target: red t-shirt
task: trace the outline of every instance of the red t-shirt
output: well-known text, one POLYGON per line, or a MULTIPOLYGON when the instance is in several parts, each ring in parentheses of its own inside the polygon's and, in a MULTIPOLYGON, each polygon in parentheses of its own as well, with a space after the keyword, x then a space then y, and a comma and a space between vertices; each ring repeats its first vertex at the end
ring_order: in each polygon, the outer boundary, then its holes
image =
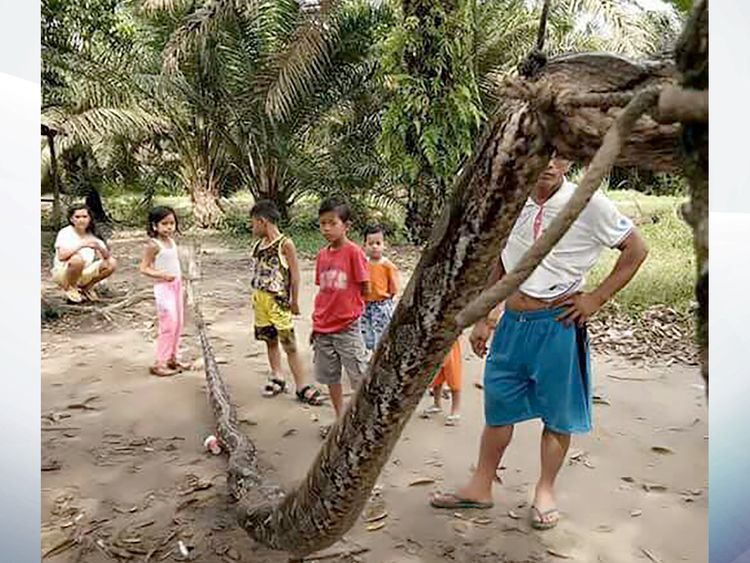
POLYGON ((326 334, 343 331, 363 314, 364 300, 361 289, 361 283, 369 281, 369 270, 365 252, 356 244, 348 240, 344 245, 336 249, 329 247, 321 249, 317 256, 316 265, 315 284, 320 288, 315 300, 313 316, 313 332, 326 334))

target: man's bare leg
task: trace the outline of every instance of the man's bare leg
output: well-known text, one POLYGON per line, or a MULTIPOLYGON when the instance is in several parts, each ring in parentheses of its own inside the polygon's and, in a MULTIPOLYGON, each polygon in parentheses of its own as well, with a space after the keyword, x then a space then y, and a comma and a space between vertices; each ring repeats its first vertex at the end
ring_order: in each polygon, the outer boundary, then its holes
POLYGON ((555 521, 558 517, 554 512, 548 512, 556 508, 554 489, 555 480, 561 468, 570 444, 571 438, 569 434, 561 434, 550 430, 545 427, 541 440, 541 474, 535 490, 534 505, 538 512, 534 518, 541 518, 542 522, 547 523, 555 521))
POLYGON ((481 439, 478 465, 467 485, 458 489, 455 494, 461 499, 483 502, 492 502, 492 485, 495 479, 497 469, 504 453, 512 438, 513 425, 496 427, 485 426, 481 439))

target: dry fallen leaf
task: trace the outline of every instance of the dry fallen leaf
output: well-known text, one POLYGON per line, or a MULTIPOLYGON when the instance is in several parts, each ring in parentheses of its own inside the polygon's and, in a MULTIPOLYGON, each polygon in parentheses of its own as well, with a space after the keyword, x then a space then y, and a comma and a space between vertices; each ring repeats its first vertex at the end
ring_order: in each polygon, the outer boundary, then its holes
POLYGON ((370 524, 366 527, 367 531, 376 531, 382 529, 385 525, 386 524, 385 520, 381 520, 381 521, 370 524))
POLYGON ((652 562, 657 563, 662 563, 661 559, 660 559, 654 554, 652 552, 645 548, 641 547, 641 550, 652 562))
POLYGON ((630 515, 632 517, 638 517, 642 515, 642 510, 635 509, 637 510, 631 510, 630 515))
POLYGON ((508 512, 508 516, 513 519, 516 520, 520 519, 522 517, 512 510, 509 510, 508 512))
POLYGON ((571 555, 558 551, 552 548, 548 548, 546 552, 555 557, 556 557, 564 559, 571 559, 572 557, 571 555))
POLYGON ((658 446, 652 446, 651 450, 654 452, 661 454, 673 454, 674 452, 673 450, 665 446, 661 446, 657 445, 658 446))
POLYGON ((643 487, 647 492, 654 491, 659 492, 663 492, 667 490, 667 488, 665 485, 654 483, 645 483, 644 482, 643 487))
POLYGON ((429 484, 433 483, 436 481, 434 479, 427 477, 421 477, 414 480, 409 483, 409 486, 413 486, 429 484))
POLYGON ((471 523, 472 522, 479 525, 488 525, 492 523, 492 519, 487 517, 476 517, 471 519, 471 523))
POLYGON ((622 479, 621 480, 628 483, 634 483, 635 481, 635 479, 633 477, 629 476, 624 476, 620 478, 622 479))

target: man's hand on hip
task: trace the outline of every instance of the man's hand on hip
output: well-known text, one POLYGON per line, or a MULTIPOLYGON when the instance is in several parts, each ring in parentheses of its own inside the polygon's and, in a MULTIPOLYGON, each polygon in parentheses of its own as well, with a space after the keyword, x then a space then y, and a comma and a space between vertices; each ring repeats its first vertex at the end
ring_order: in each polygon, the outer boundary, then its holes
POLYGON ((606 302, 593 292, 589 293, 582 292, 557 299, 550 303, 549 308, 560 307, 564 307, 565 311, 559 316, 555 319, 567 326, 571 324, 577 324, 582 327, 595 313, 597 313, 606 302))

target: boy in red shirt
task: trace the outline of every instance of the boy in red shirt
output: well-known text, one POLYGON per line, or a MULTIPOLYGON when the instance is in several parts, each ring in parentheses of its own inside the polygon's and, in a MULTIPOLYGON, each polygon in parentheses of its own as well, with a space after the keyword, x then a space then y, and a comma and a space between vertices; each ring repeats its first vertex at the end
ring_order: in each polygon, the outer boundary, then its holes
MULTIPOLYGON (((337 419, 343 414, 343 394, 341 380, 341 368, 345 368, 353 389, 357 388, 364 378, 367 367, 367 357, 361 332, 360 319, 364 309, 364 297, 369 291, 369 269, 364 251, 356 244, 347 238, 351 213, 349 206, 345 202, 334 199, 322 201, 319 211, 320 231, 329 244, 319 252, 316 261, 315 283, 320 288, 314 302, 312 343, 314 348, 315 375, 319 383, 327 385, 337 419)), ((320 432, 325 436, 329 427, 324 427, 320 432)))

